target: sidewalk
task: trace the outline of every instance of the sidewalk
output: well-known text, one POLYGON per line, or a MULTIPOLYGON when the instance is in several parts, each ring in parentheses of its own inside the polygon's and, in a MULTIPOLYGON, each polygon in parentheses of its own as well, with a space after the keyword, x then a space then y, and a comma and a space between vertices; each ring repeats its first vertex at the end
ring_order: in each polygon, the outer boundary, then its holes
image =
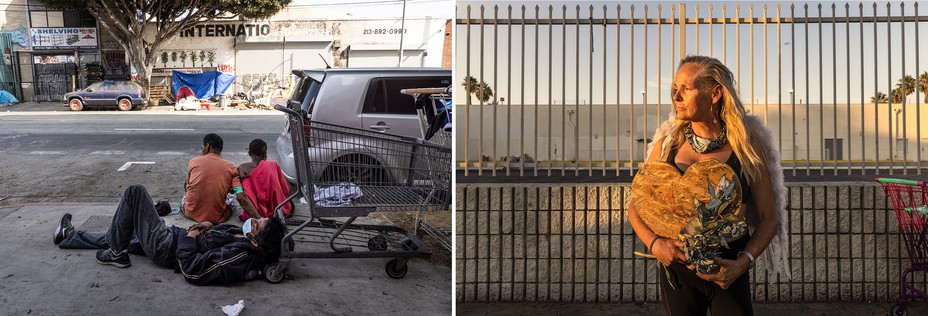
MULTIPOLYGON (((663 307, 658 303, 646 303, 639 305, 630 303, 626 304, 610 304, 550 303, 456 303, 456 311, 458 315, 602 315, 624 315, 628 316, 645 315, 663 315, 663 307)), ((895 304, 891 302, 877 302, 873 303, 853 302, 834 302, 830 303, 774 303, 768 304, 754 303, 753 307, 755 315, 804 315, 809 316, 832 315, 892 315, 891 310, 895 304)), ((915 299, 908 308, 908 315, 928 315, 928 305, 923 301, 915 299)))
MULTIPOLYGON (((391 279, 384 271, 385 259, 293 259, 288 273, 293 277, 278 284, 255 281, 226 286, 197 287, 189 284, 171 270, 155 265, 143 256, 131 255, 132 266, 122 269, 95 263, 93 250, 60 249, 53 244, 52 237, 62 215, 67 212, 73 213, 73 226, 83 229, 105 228, 116 207, 116 203, 37 203, 0 207, 3 242, 0 246, 0 253, 4 254, 0 270, 0 315, 67 315, 71 314, 128 315, 172 314, 177 315, 222 315, 221 306, 244 301, 245 308, 241 315, 305 315, 310 314, 343 315, 403 314, 408 315, 447 315, 451 313, 451 269, 422 259, 411 259, 408 273, 404 279, 391 279)), ((164 217, 167 223, 184 227, 192 222, 178 215, 164 217)), ((241 224, 239 219, 231 219, 230 223, 241 224)))
MULTIPOLYGON (((0 114, 7 113, 16 113, 35 114, 31 112, 51 112, 74 113, 92 113, 96 114, 109 113, 128 113, 119 111, 114 106, 110 107, 101 106, 93 107, 87 107, 84 111, 76 112, 70 110, 64 103, 58 102, 22 102, 8 106, 0 106, 0 114)), ((240 115, 244 114, 253 115, 281 115, 284 114, 271 108, 258 109, 238 108, 226 107, 228 108, 211 108, 210 110, 188 111, 174 111, 173 105, 160 105, 158 106, 148 106, 127 112, 130 113, 161 114, 210 115, 208 114, 230 115, 240 115)))

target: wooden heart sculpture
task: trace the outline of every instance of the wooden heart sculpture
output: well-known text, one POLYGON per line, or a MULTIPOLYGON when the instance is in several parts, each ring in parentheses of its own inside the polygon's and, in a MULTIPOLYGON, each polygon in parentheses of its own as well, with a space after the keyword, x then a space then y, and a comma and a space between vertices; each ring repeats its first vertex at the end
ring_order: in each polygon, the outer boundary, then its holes
POLYGON ((712 199, 710 188, 716 188, 723 177, 734 184, 734 189, 731 201, 721 213, 741 216, 740 211, 742 191, 738 177, 730 166, 715 159, 708 159, 698 161, 692 165, 682 174, 675 166, 663 161, 652 161, 644 164, 633 179, 631 197, 638 213, 642 220, 659 236, 680 240, 680 231, 687 223, 696 218, 697 211, 694 199, 706 204, 712 199))

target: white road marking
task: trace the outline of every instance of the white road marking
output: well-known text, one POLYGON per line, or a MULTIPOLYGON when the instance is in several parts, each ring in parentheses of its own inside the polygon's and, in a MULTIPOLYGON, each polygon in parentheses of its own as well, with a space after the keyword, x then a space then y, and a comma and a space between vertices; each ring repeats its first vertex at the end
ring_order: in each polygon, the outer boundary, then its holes
POLYGON ((157 155, 185 155, 188 153, 183 152, 173 151, 160 151, 155 154, 157 155))
POLYGON ((128 169, 132 164, 153 164, 156 162, 133 162, 129 161, 131 162, 127 162, 116 171, 124 171, 128 169))
POLYGON ((63 152, 61 151, 32 151, 28 153, 32 155, 52 155, 63 154, 63 152))
POLYGON ((126 153, 126 151, 111 151, 107 150, 105 151, 96 151, 91 153, 91 154, 98 155, 122 155, 126 153))
POLYGON ((160 129, 140 128, 117 128, 113 130, 116 131, 194 131, 194 129, 160 129))

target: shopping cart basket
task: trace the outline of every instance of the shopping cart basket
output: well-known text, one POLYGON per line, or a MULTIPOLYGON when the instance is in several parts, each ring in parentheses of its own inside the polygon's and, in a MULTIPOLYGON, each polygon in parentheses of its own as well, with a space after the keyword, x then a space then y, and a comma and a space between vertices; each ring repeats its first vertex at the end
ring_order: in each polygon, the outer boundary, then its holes
MULTIPOLYGON (((448 147, 452 146, 451 127, 452 123, 451 94, 451 86, 444 88, 418 88, 402 89, 401 93, 411 96, 416 100, 416 109, 420 124, 420 131, 423 139, 439 145, 448 147)), ((421 214, 417 213, 415 229, 416 234, 423 232, 433 237, 441 246, 449 251, 451 250, 451 236, 450 227, 436 227, 430 224, 420 217, 421 214)))
POLYGON ((892 312, 896 315, 906 315, 910 297, 916 297, 928 300, 928 294, 912 285, 906 281, 908 275, 915 271, 928 272, 928 183, 919 181, 887 178, 878 178, 874 179, 882 184, 886 196, 890 199, 899 225, 899 229, 909 254, 910 266, 900 277, 900 297, 892 312))
POLYGON ((288 122, 297 174, 297 189, 274 212, 283 220, 282 206, 302 195, 308 203, 293 203, 298 207, 290 218, 286 219, 287 233, 284 238, 280 262, 265 268, 265 278, 276 283, 283 279, 291 258, 394 258, 386 264, 386 272, 392 278, 402 278, 407 273, 407 261, 413 257, 429 258, 432 252, 416 235, 400 227, 354 223, 356 219, 377 211, 413 211, 437 209, 450 209, 451 149, 417 139, 307 120, 306 113, 277 105, 276 109, 287 113, 288 122), (332 218, 347 218, 343 222, 332 218))

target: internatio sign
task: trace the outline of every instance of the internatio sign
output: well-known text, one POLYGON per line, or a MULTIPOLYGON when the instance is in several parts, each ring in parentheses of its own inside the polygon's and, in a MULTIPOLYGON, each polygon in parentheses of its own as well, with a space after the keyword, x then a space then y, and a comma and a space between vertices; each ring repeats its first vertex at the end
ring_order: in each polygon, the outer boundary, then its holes
POLYGON ((229 23, 231 24, 205 24, 197 25, 181 32, 180 37, 233 37, 240 36, 244 37, 257 36, 268 36, 271 32, 270 24, 255 24, 251 23, 235 24, 229 23))
POLYGON ((31 33, 33 48, 39 50, 82 48, 96 48, 98 43, 97 28, 32 28, 31 33))

